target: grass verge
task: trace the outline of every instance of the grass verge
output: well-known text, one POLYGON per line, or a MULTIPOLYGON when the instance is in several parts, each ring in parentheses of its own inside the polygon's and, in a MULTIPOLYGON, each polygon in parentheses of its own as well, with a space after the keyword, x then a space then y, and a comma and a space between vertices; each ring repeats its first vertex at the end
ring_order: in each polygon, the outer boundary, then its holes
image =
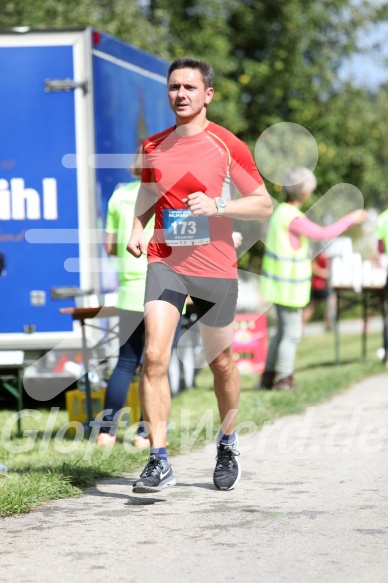
MULTIPOLYGON (((0 518, 27 512, 46 501, 77 496, 87 487, 94 485, 100 480, 119 477, 128 472, 138 471, 146 462, 147 452, 135 450, 130 444, 134 428, 124 428, 120 430, 118 442, 114 448, 96 448, 92 439, 77 440, 62 428, 68 420, 67 411, 54 409, 38 409, 23 418, 23 437, 16 437, 15 411, 0 411, 0 462, 11 469, 7 472, 0 472, 0 518)), ((297 391, 284 392, 256 391, 257 377, 243 376, 242 381, 242 391, 238 423, 250 422, 250 426, 260 428, 264 423, 288 414, 302 413, 308 407, 319 404, 364 378, 385 371, 383 364, 377 360, 376 351, 381 344, 381 333, 370 333, 368 337, 368 353, 365 362, 360 361, 360 334, 344 335, 341 339, 341 365, 334 365, 333 335, 327 334, 304 338, 298 348, 295 376, 298 387, 297 391)), ((171 455, 186 451, 192 446, 204 444, 218 429, 218 414, 212 387, 212 376, 207 368, 198 375, 196 389, 183 392, 173 400, 169 438, 171 455)))

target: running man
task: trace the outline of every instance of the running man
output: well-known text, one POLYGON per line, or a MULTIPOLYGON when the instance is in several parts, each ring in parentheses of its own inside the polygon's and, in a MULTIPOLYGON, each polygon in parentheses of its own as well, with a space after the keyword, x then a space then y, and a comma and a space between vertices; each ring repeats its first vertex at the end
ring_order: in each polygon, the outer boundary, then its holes
POLYGON ((133 229, 127 250, 135 256, 149 255, 145 297, 145 319, 146 341, 140 389, 142 411, 148 426, 151 447, 149 460, 139 479, 132 485, 135 493, 157 492, 176 483, 166 451, 166 432, 171 403, 167 372, 174 334, 186 297, 190 295, 200 319, 205 356, 214 377, 214 387, 222 426, 217 437, 217 459, 213 479, 216 489, 227 490, 233 489, 240 477, 235 427, 240 393, 240 376, 232 356, 232 334, 238 291, 236 256, 232 235, 232 219, 255 220, 268 217, 272 212, 272 202, 248 147, 229 131, 207 119, 207 109, 213 98, 213 68, 207 63, 184 57, 171 63, 167 77, 169 102, 176 119, 176 125, 146 140, 143 146, 143 164, 142 183, 137 199, 133 229), (154 234, 147 248, 144 229, 155 212, 154 234), (231 196, 231 181, 242 196, 236 199, 231 196))

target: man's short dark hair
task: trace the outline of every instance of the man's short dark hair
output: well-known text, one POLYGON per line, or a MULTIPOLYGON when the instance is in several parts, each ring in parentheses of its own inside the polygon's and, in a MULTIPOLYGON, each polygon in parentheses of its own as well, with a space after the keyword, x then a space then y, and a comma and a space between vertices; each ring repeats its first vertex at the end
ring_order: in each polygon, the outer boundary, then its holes
POLYGON ((204 61, 200 60, 196 60, 189 57, 183 57, 173 61, 169 67, 168 72, 167 79, 169 79, 173 71, 180 69, 187 68, 196 69, 200 71, 204 84, 206 89, 212 87, 212 83, 214 75, 214 71, 211 65, 204 61))

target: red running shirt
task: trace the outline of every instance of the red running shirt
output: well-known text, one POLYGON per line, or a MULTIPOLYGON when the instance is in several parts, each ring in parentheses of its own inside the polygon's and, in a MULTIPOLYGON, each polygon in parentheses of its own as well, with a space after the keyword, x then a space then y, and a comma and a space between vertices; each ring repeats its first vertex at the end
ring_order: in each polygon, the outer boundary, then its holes
POLYGON ((211 199, 222 196, 224 182, 229 172, 233 183, 242 196, 249 195, 263 183, 248 146, 226 129, 210 121, 206 128, 196 135, 188 137, 179 135, 175 130, 175 126, 149 138, 144 142, 143 149, 144 154, 142 178, 143 183, 155 182, 158 196, 155 208, 154 234, 148 246, 148 263, 162 262, 181 274, 203 277, 237 278, 236 255, 232 238, 232 219, 224 217, 208 217, 210 237, 210 244, 191 246, 167 246, 163 235, 162 214, 163 209, 188 209, 182 200, 192 193, 198 191, 205 192, 211 199))

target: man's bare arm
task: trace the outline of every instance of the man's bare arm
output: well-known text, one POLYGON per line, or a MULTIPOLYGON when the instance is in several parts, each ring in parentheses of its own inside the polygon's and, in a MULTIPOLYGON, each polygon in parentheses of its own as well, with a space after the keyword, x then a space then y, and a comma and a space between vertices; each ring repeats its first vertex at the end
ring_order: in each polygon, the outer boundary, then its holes
MULTIPOLYGON (((263 183, 254 191, 248 195, 235 200, 227 200, 223 216, 243 220, 256 220, 269 217, 273 211, 272 199, 263 183)), ((198 215, 213 216, 217 214, 217 208, 215 204, 215 200, 209 197, 204 192, 196 192, 189 195, 184 201, 194 215, 198 215)))
POLYGON ((137 198, 135 208, 135 213, 132 233, 126 248, 128 252, 137 257, 139 257, 143 254, 147 255, 147 243, 144 234, 144 229, 153 215, 154 215, 156 200, 157 199, 156 188, 154 184, 141 184, 137 198))
POLYGON ((156 185, 153 183, 148 183, 146 184, 142 183, 139 189, 135 206, 135 218, 138 218, 144 229, 147 224, 152 216, 153 216, 157 197, 156 185))

